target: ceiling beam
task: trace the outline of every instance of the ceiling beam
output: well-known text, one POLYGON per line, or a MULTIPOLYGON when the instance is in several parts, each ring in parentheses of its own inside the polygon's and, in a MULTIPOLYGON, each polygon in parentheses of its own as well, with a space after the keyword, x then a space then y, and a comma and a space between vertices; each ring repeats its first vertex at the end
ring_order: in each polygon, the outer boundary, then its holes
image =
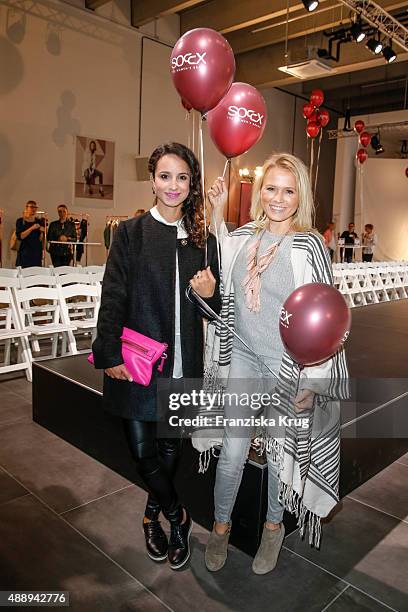
POLYGON ((286 28, 286 16, 271 20, 264 24, 243 30, 237 31, 226 34, 226 36, 236 54, 280 42, 285 41, 286 37, 286 29, 289 40, 300 37, 304 37, 317 32, 336 27, 342 22, 343 13, 341 8, 336 0, 327 3, 327 7, 313 13, 313 19, 304 10, 298 13, 293 13, 289 19, 288 28, 286 28))
MULTIPOLYGON (((279 66, 285 65, 284 53, 286 45, 282 42, 277 44, 256 49, 236 56, 237 66, 235 80, 246 82, 258 87, 280 86, 284 84, 302 82, 297 79, 293 78, 278 70, 279 66)), ((346 44, 341 47, 340 61, 334 65, 335 71, 326 76, 332 76, 346 72, 365 69, 377 66, 384 65, 384 59, 375 57, 363 46, 355 44, 346 44)), ((290 56, 295 57, 304 56, 304 40, 289 40, 288 48, 290 56)), ((318 46, 320 41, 320 33, 308 37, 308 44, 312 46, 318 46)), ((408 60, 408 54, 400 53, 397 61, 408 60)), ((328 77, 324 76, 322 80, 328 77)))
MULTIPOLYGON (((287 10, 287 0, 244 0, 212 0, 203 5, 181 13, 181 30, 184 32, 197 27, 210 27, 224 34, 245 28, 258 25, 271 19, 286 16, 287 10)), ((303 4, 297 0, 290 0, 289 14, 301 10, 305 11, 303 4)), ((321 0, 321 5, 325 4, 330 0, 321 0)))
MULTIPOLYGON (((176 13, 200 4, 205 0, 131 0, 132 10, 132 24, 135 28, 141 26, 157 18, 176 13)), ((98 2, 99 0, 89 0, 98 2)))
MULTIPOLYGON (((349 24, 349 15, 337 0, 330 0, 311 14, 304 10, 293 12, 290 16, 288 26, 288 40, 307 36, 315 32, 329 30, 343 23, 349 24)), ((262 24, 249 28, 228 33, 226 36, 236 54, 284 41, 286 37, 286 15, 268 21, 262 24)), ((382 4, 391 12, 407 6, 406 0, 383 0, 382 4)))
POLYGON ((112 0, 85 0, 85 6, 87 9, 94 10, 106 4, 112 0))

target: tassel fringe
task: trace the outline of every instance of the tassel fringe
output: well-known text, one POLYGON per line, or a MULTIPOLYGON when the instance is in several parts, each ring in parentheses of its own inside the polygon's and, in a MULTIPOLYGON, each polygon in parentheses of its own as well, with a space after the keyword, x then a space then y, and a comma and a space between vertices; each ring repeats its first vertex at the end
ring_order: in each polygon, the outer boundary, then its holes
POLYGON ((208 470, 212 457, 219 458, 219 453, 217 454, 215 446, 211 448, 204 451, 200 452, 198 461, 199 465, 198 474, 204 474, 208 470))
POLYGON ((307 527, 309 533, 309 544, 317 549, 320 548, 321 536, 321 517, 312 512, 305 507, 299 494, 293 490, 292 486, 284 483, 280 482, 279 500, 285 508, 287 510, 295 515, 297 519, 297 525, 300 529, 300 535, 303 539, 307 527))

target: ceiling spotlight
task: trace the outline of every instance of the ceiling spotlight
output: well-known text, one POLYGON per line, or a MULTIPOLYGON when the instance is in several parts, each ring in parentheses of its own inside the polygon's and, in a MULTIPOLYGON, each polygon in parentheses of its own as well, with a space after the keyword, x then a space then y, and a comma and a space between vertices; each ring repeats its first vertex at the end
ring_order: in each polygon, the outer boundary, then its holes
POLYGON ((390 63, 396 60, 397 56, 395 52, 393 50, 391 45, 391 41, 390 40, 390 44, 382 49, 382 52, 385 59, 388 63, 390 63))
POLYGON ((373 135, 371 139, 371 146, 377 156, 378 155, 384 153, 385 150, 383 146, 381 145, 380 140, 379 134, 375 135, 373 135))
POLYGON ((377 55, 382 52, 383 46, 383 45, 378 36, 377 38, 371 38, 367 41, 366 46, 372 52, 377 55))
POLYGON ((314 11, 319 5, 319 0, 302 0, 304 6, 307 11, 310 12, 314 11))
POLYGON ((359 43, 363 41, 365 39, 366 35, 363 29, 362 23, 361 19, 358 19, 357 21, 353 23, 350 30, 353 37, 355 41, 359 43))

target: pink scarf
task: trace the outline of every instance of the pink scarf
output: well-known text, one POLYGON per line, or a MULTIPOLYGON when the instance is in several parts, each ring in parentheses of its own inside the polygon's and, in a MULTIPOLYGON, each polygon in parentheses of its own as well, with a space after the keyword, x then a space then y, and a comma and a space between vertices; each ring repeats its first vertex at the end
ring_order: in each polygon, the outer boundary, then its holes
POLYGON ((284 236, 279 241, 272 244, 258 260, 258 252, 263 234, 263 231, 258 239, 251 245, 248 246, 247 253, 247 274, 242 284, 245 291, 245 299, 246 305, 251 312, 260 312, 260 303, 261 275, 267 269, 274 257, 278 247, 284 236))

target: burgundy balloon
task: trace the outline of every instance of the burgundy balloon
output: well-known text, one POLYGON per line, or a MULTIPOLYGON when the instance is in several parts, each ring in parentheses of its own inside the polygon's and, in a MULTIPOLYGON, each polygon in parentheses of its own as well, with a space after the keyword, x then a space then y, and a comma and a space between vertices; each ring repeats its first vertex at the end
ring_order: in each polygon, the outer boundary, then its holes
POLYGON ((193 108, 191 104, 185 100, 186 99, 181 98, 181 103, 184 109, 190 112, 192 109, 193 108))
POLYGON ((310 102, 306 102, 303 106, 303 117, 306 119, 310 118, 314 112, 316 110, 315 109, 314 105, 310 102))
POLYGON ((366 150, 362 148, 358 150, 356 154, 356 158, 359 163, 362 164, 367 160, 368 156, 368 154, 366 150))
POLYGON ((318 114, 318 121, 322 127, 326 127, 328 124, 330 120, 330 116, 329 112, 325 109, 319 109, 318 114))
POLYGON ((263 135, 267 119, 267 109, 263 97, 257 89, 247 83, 235 82, 227 93, 216 107, 207 113, 207 118, 209 133, 214 143, 221 153, 229 158, 243 154, 258 142, 263 135))
POLYGON ((365 127, 365 123, 361 120, 357 120, 354 125, 354 130, 358 133, 360 134, 364 129, 365 127))
POLYGON ((362 132, 361 134, 360 132, 359 140, 360 144, 364 147, 366 147, 370 144, 371 140, 371 135, 367 132, 362 132))
POLYGON ((228 42, 221 34, 209 28, 198 28, 186 32, 177 42, 172 51, 170 63, 173 82, 180 96, 195 109, 203 113, 215 107, 231 86, 235 72, 235 61, 232 49, 228 42))
POLYGON ((408 166, 405 170, 405 174, 408 179, 408 166))
POLYGON ((311 92, 310 99, 311 104, 318 108, 319 107, 323 104, 324 100, 324 92, 320 89, 316 89, 311 92))
POLYGON ((306 132, 309 137, 314 138, 319 134, 320 129, 320 125, 315 121, 311 121, 309 120, 306 128, 306 132))
POLYGON ((310 283, 299 287, 290 294, 283 305, 280 317, 280 332, 283 343, 287 351, 294 361, 303 366, 313 365, 327 360, 340 348, 348 336, 351 324, 351 316, 350 311, 341 293, 332 286, 321 283, 310 283))

